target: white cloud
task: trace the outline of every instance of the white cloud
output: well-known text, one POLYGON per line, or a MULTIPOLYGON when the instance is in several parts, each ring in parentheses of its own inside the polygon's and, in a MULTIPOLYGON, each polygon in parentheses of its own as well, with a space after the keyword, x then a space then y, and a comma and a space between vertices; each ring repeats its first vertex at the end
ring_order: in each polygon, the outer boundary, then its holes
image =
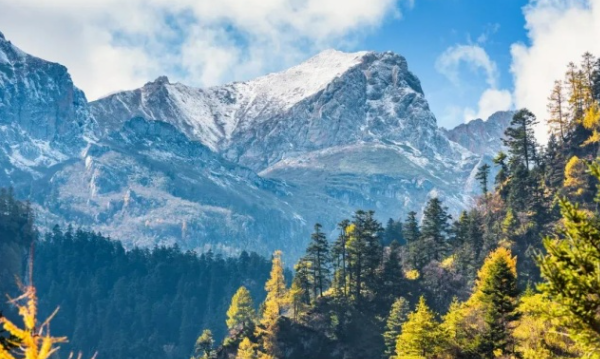
POLYGON ((448 48, 438 58, 435 65, 436 69, 456 85, 460 84, 460 65, 464 63, 468 66, 475 72, 480 69, 483 70, 486 76, 486 81, 490 87, 496 87, 498 75, 496 64, 490 58, 485 50, 480 45, 457 45, 448 48))
MULTIPOLYGON (((455 107, 451 109, 447 109, 446 118, 447 122, 451 123, 455 123, 462 120, 468 122, 474 119, 479 118, 485 120, 496 111, 507 110, 512 109, 513 104, 512 95, 508 90, 498 89, 497 84, 499 76, 496 63, 491 59, 485 49, 479 45, 473 45, 458 45, 450 47, 443 53, 438 58, 436 62, 436 69, 445 76, 458 87, 461 87, 460 76, 460 67, 463 63, 469 66, 470 70, 475 74, 479 70, 483 70, 487 85, 487 89, 482 92, 479 99, 477 109, 469 107, 462 109, 455 107)), ((487 34, 492 33, 497 30, 497 24, 488 30, 487 34)), ((487 41, 487 35, 485 35, 485 39, 479 39, 483 42, 487 41)))
POLYGON ((513 105, 512 94, 507 90, 500 90, 491 88, 484 91, 481 96, 478 103, 478 110, 476 111, 471 108, 466 108, 464 111, 464 116, 465 122, 479 118, 485 120, 489 118, 494 113, 498 111, 503 111, 512 109, 513 105))
POLYGON ((0 30, 18 46, 35 55, 64 64, 69 68, 77 85, 84 89, 91 99, 116 90, 136 87, 153 78, 165 73, 173 78, 183 80, 187 83, 204 86, 232 80, 250 78, 271 70, 283 68, 305 58, 307 54, 348 41, 351 37, 377 27, 387 16, 400 16, 398 0, 348 0, 341 4, 339 0, 115 0, 53 0, 0 0, 0 30))
MULTIPOLYGON (((514 96, 517 107, 526 107, 536 114, 542 124, 547 117, 546 103, 554 80, 563 79, 567 63, 571 61, 578 63, 582 54, 588 51, 600 57, 600 0, 531 0, 529 5, 524 8, 524 12, 529 40, 529 44, 515 44, 510 48, 513 59, 511 68, 514 78, 514 96)), ((540 128, 538 132, 539 137, 543 140, 547 135, 544 129, 540 128)))

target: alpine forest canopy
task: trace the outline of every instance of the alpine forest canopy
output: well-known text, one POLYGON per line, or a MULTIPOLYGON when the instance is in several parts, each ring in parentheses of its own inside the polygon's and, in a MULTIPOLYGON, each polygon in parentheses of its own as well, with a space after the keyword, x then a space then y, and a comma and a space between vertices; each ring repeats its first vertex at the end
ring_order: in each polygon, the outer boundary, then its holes
POLYGON ((3 249, 2 289, 18 299, 1 308, 15 317, 15 305, 26 321, 22 330, 14 317, 0 319, 5 331, 0 334, 0 359, 24 358, 24 350, 45 354, 61 344, 61 352, 80 351, 105 358, 334 359, 405 359, 500 358, 511 359, 600 358, 600 159, 600 61, 587 52, 579 64, 567 64, 564 79, 557 80, 547 98, 550 117, 543 120, 527 109, 516 110, 504 137, 504 149, 489 163, 483 163, 473 175, 481 192, 471 208, 452 217, 442 198, 431 197, 420 214, 412 211, 405 217, 380 222, 373 211, 358 210, 349 218, 340 220, 334 234, 316 223, 305 252, 296 263, 285 263, 279 250, 269 260, 247 252, 235 258, 181 251, 178 247, 128 250, 100 234, 58 227, 43 236, 36 233, 31 207, 14 199, 10 191, 0 193, 0 227, 3 249), (26 273, 24 262, 33 242, 36 249, 32 282, 18 288, 5 278, 26 273), (538 144, 533 128, 543 121, 551 133, 547 145, 538 144), (37 320, 38 308, 42 318, 51 317, 51 322, 37 320), (286 268, 293 268, 293 276, 288 275, 286 268))

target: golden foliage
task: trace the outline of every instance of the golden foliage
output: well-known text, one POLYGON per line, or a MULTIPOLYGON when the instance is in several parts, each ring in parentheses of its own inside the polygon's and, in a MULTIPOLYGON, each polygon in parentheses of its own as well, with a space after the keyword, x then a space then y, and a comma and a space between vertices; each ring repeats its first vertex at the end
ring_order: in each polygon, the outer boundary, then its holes
POLYGON ((22 317, 24 327, 20 328, 16 325, 4 317, 0 318, 0 323, 6 331, 16 338, 19 343, 13 343, 19 346, 13 350, 6 349, 0 345, 0 359, 48 359, 60 348, 55 345, 66 341, 65 337, 52 337, 49 332, 49 323, 54 314, 38 326, 37 319, 37 300, 36 291, 33 286, 28 286, 23 289, 23 294, 19 297, 10 301, 18 308, 19 315, 22 317))
POLYGON ((565 317, 559 313, 558 304, 552 301, 544 294, 529 294, 522 297, 518 309, 521 316, 513 332, 513 334, 517 342, 516 351, 521 354, 523 359, 543 359, 566 358, 578 357, 581 354, 574 343, 570 338, 564 326, 565 317))
POLYGON ((593 130, 597 129, 600 124, 600 111, 599 107, 597 103, 594 103, 591 107, 586 110, 585 113, 584 117, 582 121, 582 124, 586 129, 593 130))
POLYGON ((444 269, 450 270, 454 268, 456 260, 456 255, 454 254, 446 258, 441 262, 440 267, 444 269))
POLYGON ((418 270, 414 269, 412 270, 405 271, 404 276, 406 279, 411 280, 417 280, 420 276, 420 274, 418 270))
POLYGON ((584 161, 580 160, 576 155, 570 158, 565 167, 565 176, 564 187, 571 190, 572 194, 579 196, 584 193, 585 182, 585 178, 587 167, 584 161))
POLYGON ((434 314, 426 304, 424 297, 421 297, 419 302, 415 311, 409 314, 407 321, 403 324, 401 333, 397 340, 396 347, 396 359, 414 359, 419 358, 426 359, 435 357, 441 349, 440 344, 442 337, 439 324, 436 319, 434 314))
POLYGON ((255 359, 257 358, 256 349, 256 345, 252 343, 248 337, 244 337, 244 339, 240 342, 237 353, 236 358, 237 359, 255 359))

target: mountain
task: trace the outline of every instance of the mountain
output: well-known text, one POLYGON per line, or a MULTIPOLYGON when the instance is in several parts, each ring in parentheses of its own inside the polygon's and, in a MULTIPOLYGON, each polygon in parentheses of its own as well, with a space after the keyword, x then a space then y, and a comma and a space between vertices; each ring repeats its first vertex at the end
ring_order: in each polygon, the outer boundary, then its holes
POLYGON ((514 113, 513 111, 499 111, 491 115, 487 120, 475 119, 467 123, 462 124, 450 130, 445 130, 445 134, 450 140, 455 142, 474 153, 481 155, 485 155, 493 157, 499 152, 504 149, 502 139, 504 136, 504 132, 509 126, 514 113))
POLYGON ((38 211, 38 221, 43 228, 59 223, 94 229, 133 245, 178 244, 185 248, 205 250, 210 248, 228 253, 250 248, 265 253, 279 248, 295 259, 304 248, 314 223, 320 222, 331 235, 336 234, 336 223, 359 208, 375 210, 381 219, 403 217, 409 210, 421 211, 429 196, 440 196, 454 214, 468 205, 473 191, 468 182, 483 156, 462 140, 470 136, 452 135, 438 127, 417 77, 409 71, 405 58, 393 53, 325 51, 295 67, 250 81, 202 89, 186 86, 161 77, 137 90, 121 92, 87 104, 84 94, 74 86, 65 67, 28 56, 2 37, 0 41, 0 97, 2 164, 6 165, 0 186, 14 185, 18 195, 31 200, 38 211))
POLYGON ((82 91, 75 87, 65 67, 61 65, 45 61, 27 54, 16 47, 0 33, 0 140, 0 169, 0 184, 17 186, 22 183, 40 178, 52 167, 76 155, 85 146, 86 136, 93 124, 86 98, 82 91))

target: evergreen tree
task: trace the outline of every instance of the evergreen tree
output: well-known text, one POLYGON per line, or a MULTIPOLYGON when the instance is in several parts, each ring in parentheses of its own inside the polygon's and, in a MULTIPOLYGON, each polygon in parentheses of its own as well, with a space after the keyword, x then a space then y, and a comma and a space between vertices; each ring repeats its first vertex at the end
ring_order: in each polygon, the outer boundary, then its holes
MULTIPOLYGON (((570 319, 569 328, 577 341, 588 348, 597 348, 600 343, 600 301, 600 268, 598 264, 600 260, 600 226, 596 218, 592 218, 569 201, 561 200, 561 212, 564 224, 564 229, 555 235, 544 240, 544 246, 548 255, 538 257, 543 278, 545 282, 542 288, 570 319)), ((600 180, 600 165, 596 162, 589 167, 596 178, 600 180)))
POLYGON ((483 164, 483 165, 479 167, 477 172, 475 178, 479 181, 484 198, 487 199, 488 191, 488 179, 490 171, 490 166, 487 164, 483 164))
POLYGON ((493 358, 500 353, 504 355, 512 354, 514 347, 510 327, 513 321, 517 319, 516 311, 518 292, 516 278, 516 259, 512 255, 510 250, 500 247, 489 255, 478 274, 476 289, 470 301, 472 306, 480 306, 483 310, 483 318, 484 329, 480 336, 478 352, 485 358, 493 358))
POLYGON ((424 211, 422 228, 420 241, 426 243, 427 254, 426 261, 434 260, 441 261, 448 253, 448 249, 447 237, 449 230, 449 226, 448 222, 451 218, 446 209, 439 198, 435 197, 435 198, 430 199, 424 211))
POLYGON ((404 297, 400 297, 393 303, 386 322, 385 331, 383 335, 386 348, 384 355, 385 358, 390 358, 395 355, 396 343, 401 332, 402 326, 406 320, 410 311, 408 302, 404 297))
POLYGON ((419 225, 417 219, 417 213, 413 211, 408 213, 407 218, 403 226, 403 236, 408 244, 416 242, 421 236, 419 225))
POLYGON ((312 285, 312 280, 311 276, 310 265, 306 258, 301 258, 298 262, 295 267, 295 275, 293 281, 294 286, 299 291, 296 293, 299 303, 306 304, 306 305, 310 304, 310 292, 312 285))
POLYGON ((383 236, 383 246, 389 246, 393 241, 397 241, 400 245, 404 245, 406 242, 403 235, 403 227, 401 221, 395 221, 390 218, 387 223, 385 229, 383 236))
POLYGON ((494 164, 499 167, 498 171, 495 178, 496 189, 502 199, 506 199, 509 190, 508 181, 510 175, 510 171, 507 162, 508 157, 505 153, 501 151, 493 160, 494 164))
POLYGON ((517 303, 517 297, 518 293, 517 288, 516 278, 508 263, 500 261, 494 264, 490 269, 490 278, 482 289, 485 296, 485 302, 487 306, 484 319, 487 329, 483 337, 483 341, 481 347, 485 357, 493 358, 494 354, 500 352, 506 354, 511 353, 512 349, 511 344, 512 340, 509 326, 517 317, 515 311, 517 303))
POLYGON ((363 304, 363 291, 373 293, 377 286, 378 280, 377 271, 381 262, 382 255, 381 236, 383 229, 380 223, 375 220, 373 211, 364 212, 360 210, 355 213, 349 234, 348 247, 348 252, 352 277, 350 284, 352 293, 355 301, 359 307, 363 304))
POLYGON ((241 286, 232 298, 231 304, 227 312, 227 318, 226 324, 230 331, 241 329, 243 332, 251 324, 252 324, 255 318, 255 314, 253 302, 250 293, 245 286, 241 286))
POLYGON ((323 295, 324 290, 329 283, 330 270, 329 265, 331 259, 330 256, 329 245, 325 235, 321 230, 322 226, 317 223, 314 228, 314 232, 311 236, 311 242, 308 247, 306 259, 310 264, 309 268, 312 272, 313 286, 313 295, 315 299, 319 296, 323 295))
POLYGON ((600 101, 600 59, 597 59, 593 66, 592 77, 591 90, 593 99, 597 101, 600 101))
POLYGON ((534 132, 534 126, 538 123, 534 114, 526 109, 520 109, 513 117, 510 124, 510 127, 506 129, 505 134, 504 144, 508 147, 512 159, 519 161, 525 165, 525 168, 530 169, 530 166, 535 158, 536 152, 536 144, 534 132))
POLYGON ((407 320, 402 326, 400 335, 397 339, 396 346, 396 359, 429 359, 434 358, 440 351, 441 334, 439 325, 434 314, 429 308, 425 302, 424 297, 421 297, 419 302, 415 311, 409 314, 407 320))
POLYGON ((334 257, 335 271, 334 276, 336 293, 339 294, 346 298, 348 294, 347 282, 348 268, 348 253, 347 249, 348 235, 347 231, 350 225, 350 221, 346 219, 339 223, 338 226, 340 233, 333 246, 332 253, 334 257))
POLYGON ((384 266, 382 275, 383 287, 379 297, 382 297, 382 302, 387 304, 388 300, 392 300, 400 295, 402 290, 405 285, 402 268, 400 254, 400 246, 397 241, 393 241, 389 247, 388 254, 384 262, 384 266))

